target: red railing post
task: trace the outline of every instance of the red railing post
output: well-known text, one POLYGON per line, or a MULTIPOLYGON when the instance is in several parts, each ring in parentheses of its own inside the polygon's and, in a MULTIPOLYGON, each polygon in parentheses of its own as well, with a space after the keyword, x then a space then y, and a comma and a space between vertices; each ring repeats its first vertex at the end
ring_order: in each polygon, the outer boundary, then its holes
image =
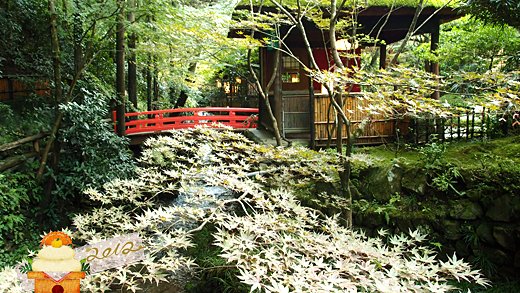
POLYGON ((163 123, 162 118, 163 120, 163 115, 161 112, 160 114, 156 114, 155 117, 156 123, 156 127, 161 127, 162 129, 163 123))
POLYGON ((231 126, 230 124, 230 126, 234 128, 238 126, 237 125, 236 117, 236 113, 233 111, 229 111, 230 121, 231 126))

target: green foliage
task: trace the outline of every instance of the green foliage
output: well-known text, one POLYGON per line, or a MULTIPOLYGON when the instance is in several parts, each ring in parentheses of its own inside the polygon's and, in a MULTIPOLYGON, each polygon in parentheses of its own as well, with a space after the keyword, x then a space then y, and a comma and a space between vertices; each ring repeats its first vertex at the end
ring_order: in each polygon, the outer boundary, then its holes
POLYGON ((454 187, 457 183, 457 178, 462 178, 458 167, 451 163, 445 161, 445 155, 447 147, 447 143, 437 142, 435 140, 420 149, 419 152, 421 155, 420 159, 426 171, 432 179, 431 186, 440 191, 447 192, 452 189, 458 195, 462 196, 465 192, 460 192, 454 187))
POLYGON ((8 126, 13 124, 13 120, 14 116, 12 109, 8 105, 1 103, 0 104, 0 111, 2 114, 0 117, 0 145, 7 143, 12 141, 11 136, 7 133, 11 132, 8 126))
POLYGON ((520 282, 517 280, 510 280, 508 281, 503 281, 493 282, 493 286, 489 288, 483 288, 469 283, 463 282, 456 285, 462 292, 485 293, 493 293, 520 292, 520 282))
POLYGON ((457 167, 453 166, 449 166, 449 167, 437 176, 432 179, 432 186, 437 189, 441 191, 447 192, 450 188, 458 194, 463 196, 463 192, 460 192, 454 187, 457 182, 455 179, 457 178, 461 178, 462 177, 457 167))
POLYGON ((511 0, 467 0, 462 7, 463 9, 475 17, 489 23, 500 25, 508 24, 520 30, 520 7, 517 1, 511 0))
POLYGON ((482 251, 477 250, 476 254, 473 258, 472 261, 475 265, 476 266, 482 270, 482 272, 488 276, 493 276, 497 274, 497 266, 490 258, 487 254, 482 251))
POLYGON ((443 163, 443 158, 446 151, 447 143, 438 142, 434 141, 430 143, 426 146, 421 148, 419 152, 421 155, 421 161, 423 162, 426 169, 436 169, 440 167, 443 163))
POLYGON ((379 214, 383 216, 387 225, 389 225, 392 218, 401 215, 402 210, 407 205, 403 205, 400 193, 396 193, 391 196, 389 201, 383 204, 376 201, 369 201, 362 199, 354 201, 353 205, 353 209, 360 213, 365 214, 379 214))
POLYGON ((217 231, 214 226, 209 225, 193 235, 193 242, 195 246, 187 250, 186 254, 195 258, 198 267, 195 272, 192 280, 187 283, 185 287, 186 292, 202 293, 221 292, 249 292, 248 287, 240 282, 237 276, 238 270, 234 265, 230 265, 220 256, 222 249, 212 244, 215 240, 212 234, 217 231))
POLYGON ((7 265, 12 265, 18 261, 21 257, 26 254, 28 248, 34 248, 38 234, 34 233, 36 225, 34 218, 38 210, 35 206, 35 203, 39 202, 42 189, 37 185, 33 176, 18 172, 14 173, 5 172, 0 174, 0 267, 7 265))
POLYGON ((0 117, 0 145, 12 142, 25 137, 41 132, 47 131, 49 128, 49 123, 51 114, 48 108, 44 106, 34 106, 30 104, 38 104, 39 98, 30 97, 26 99, 23 104, 27 104, 24 109, 14 109, 14 107, 0 102, 0 110, 2 114, 0 117))
MULTIPOLYGON (((206 1, 183 1, 175 2, 160 0, 153 0, 136 10, 136 18, 142 20, 128 26, 128 30, 136 33, 140 37, 136 48, 138 67, 151 70, 153 75, 157 77, 160 97, 158 103, 165 106, 173 104, 178 96, 179 90, 189 88, 188 92, 192 105, 205 97, 199 94, 200 89, 207 93, 210 87, 215 87, 214 83, 208 84, 207 81, 224 67, 235 65, 232 57, 239 54, 234 41, 226 38, 230 16, 233 10, 232 1, 214 1, 213 5, 206 1)), ((146 83, 141 80, 140 87, 141 96, 145 96, 146 83)))
MULTIPOLYGON (((0 11, 0 39, 0 64, 10 68, 15 67, 17 72, 25 72, 31 75, 37 75, 50 76, 50 61, 47 54, 50 50, 50 43, 48 40, 48 19, 46 2, 42 1, 28 0, 26 1, 11 1, 3 2, 0 11)), ((4 73, 10 73, 5 70, 4 73)))
POLYGON ((498 187, 503 191, 516 193, 520 191, 520 165, 514 160, 510 158, 505 154, 499 154, 501 155, 485 153, 483 154, 475 154, 475 158, 481 163, 481 170, 474 172, 481 172, 481 174, 485 174, 485 176, 478 176, 481 178, 481 182, 488 185, 498 187))
POLYGON ((440 35, 440 44, 436 54, 429 53, 429 43, 423 43, 415 49, 415 54, 423 59, 439 61, 444 74, 450 75, 460 71, 486 72, 489 69, 507 71, 517 70, 520 64, 520 60, 518 54, 520 50, 520 31, 508 26, 496 26, 488 24, 465 17, 465 18, 450 22, 442 26, 442 31, 440 35))
POLYGON ((112 125, 106 122, 108 116, 108 97, 93 91, 83 89, 84 103, 72 102, 62 106, 61 110, 65 113, 62 131, 60 133, 63 151, 60 155, 59 173, 56 174, 56 188, 55 193, 58 198, 71 200, 78 197, 82 191, 88 188, 98 188, 107 182, 116 178, 127 178, 133 174, 135 165, 128 147, 128 139, 117 136, 113 130, 112 125))

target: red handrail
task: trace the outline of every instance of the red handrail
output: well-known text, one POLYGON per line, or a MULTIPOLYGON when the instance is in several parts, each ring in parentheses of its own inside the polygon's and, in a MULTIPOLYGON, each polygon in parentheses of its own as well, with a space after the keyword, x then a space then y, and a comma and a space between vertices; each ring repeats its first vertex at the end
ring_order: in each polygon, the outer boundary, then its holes
MULTIPOLYGON (((207 107, 203 108, 189 108, 160 110, 137 112, 125 113, 126 121, 126 135, 130 134, 154 132, 158 132, 175 129, 191 128, 197 125, 211 125, 218 123, 238 129, 255 128, 257 124, 257 120, 258 108, 238 108, 216 107, 207 107)), ((116 130, 116 115, 113 111, 114 130, 116 130)))

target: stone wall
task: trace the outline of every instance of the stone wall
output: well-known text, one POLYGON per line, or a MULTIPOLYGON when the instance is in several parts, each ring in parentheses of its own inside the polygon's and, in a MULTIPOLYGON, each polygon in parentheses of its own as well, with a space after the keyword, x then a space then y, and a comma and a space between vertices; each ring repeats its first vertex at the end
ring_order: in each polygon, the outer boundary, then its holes
POLYGON ((365 229, 369 235, 374 235, 377 229, 384 228, 397 233, 419 228, 427 232, 430 236, 431 241, 440 243, 441 255, 452 255, 454 251, 461 256, 480 265, 482 269, 490 274, 520 278, 520 190, 514 182, 507 182, 511 175, 494 172, 487 173, 483 170, 460 170, 461 176, 452 181, 452 185, 445 192, 432 187, 433 176, 423 168, 397 161, 386 164, 373 165, 360 170, 354 179, 354 225, 365 229))

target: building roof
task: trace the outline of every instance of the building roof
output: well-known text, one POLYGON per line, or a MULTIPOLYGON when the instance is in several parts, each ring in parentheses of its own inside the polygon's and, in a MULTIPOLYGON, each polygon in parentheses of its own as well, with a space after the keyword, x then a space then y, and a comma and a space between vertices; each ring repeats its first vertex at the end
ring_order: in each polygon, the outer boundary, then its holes
MULTIPOLYGON (((379 3, 382 5, 374 5, 359 9, 357 15, 357 21, 359 25, 356 32, 358 34, 364 34, 387 44, 395 42, 404 39, 411 25, 414 15, 416 11, 416 7, 410 6, 400 6, 398 3, 408 4, 413 2, 418 3, 418 1, 408 0, 395 0, 395 6, 386 6, 394 0, 368 0, 368 4, 375 3, 379 3)), ((426 0, 425 2, 430 5, 423 8, 418 18, 416 29, 416 34, 430 33, 441 24, 461 17, 463 14, 455 8, 443 6, 451 2, 443 0, 426 0)), ((312 47, 320 47, 323 43, 323 34, 321 30, 308 19, 305 23, 309 39, 312 47)), ((236 11, 245 11, 250 10, 249 0, 243 0, 236 6, 236 11)), ((241 37, 240 32, 248 31, 246 27, 231 29, 228 37, 241 37)), ((297 36, 298 32, 295 31, 285 40, 294 44, 301 38, 297 36)), ((264 0, 269 5, 263 6, 263 11, 274 12, 276 9, 269 0, 264 0)), ((283 0, 283 5, 289 9, 297 0, 283 0)), ((259 4, 261 0, 251 0, 255 3, 259 4)), ((325 18, 327 15, 327 11, 322 9, 325 18)), ((253 6, 257 12, 260 6, 253 6)), ((331 0, 319 0, 325 3, 331 0)), ((345 11, 345 16, 350 14, 345 11)))
MULTIPOLYGON (((391 7, 392 5, 395 7, 417 7, 420 1, 418 0, 366 0, 356 2, 367 7, 374 6, 378 6, 391 7)), ((424 0, 424 6, 438 8, 446 6, 447 7, 456 7, 460 1, 458 0, 424 0)), ((245 6, 249 6, 252 1, 253 6, 258 6, 261 4, 265 7, 276 7, 271 1, 267 0, 240 0, 236 7, 245 6)), ((280 4, 287 7, 296 6, 297 0, 278 0, 280 4)), ((321 7, 328 7, 330 4, 330 0, 314 0, 311 2, 319 2, 321 7)), ((302 0, 304 1, 300 1, 305 4, 310 1, 302 0)), ((348 1, 346 6, 349 6, 349 2, 354 2, 351 0, 348 1)))

